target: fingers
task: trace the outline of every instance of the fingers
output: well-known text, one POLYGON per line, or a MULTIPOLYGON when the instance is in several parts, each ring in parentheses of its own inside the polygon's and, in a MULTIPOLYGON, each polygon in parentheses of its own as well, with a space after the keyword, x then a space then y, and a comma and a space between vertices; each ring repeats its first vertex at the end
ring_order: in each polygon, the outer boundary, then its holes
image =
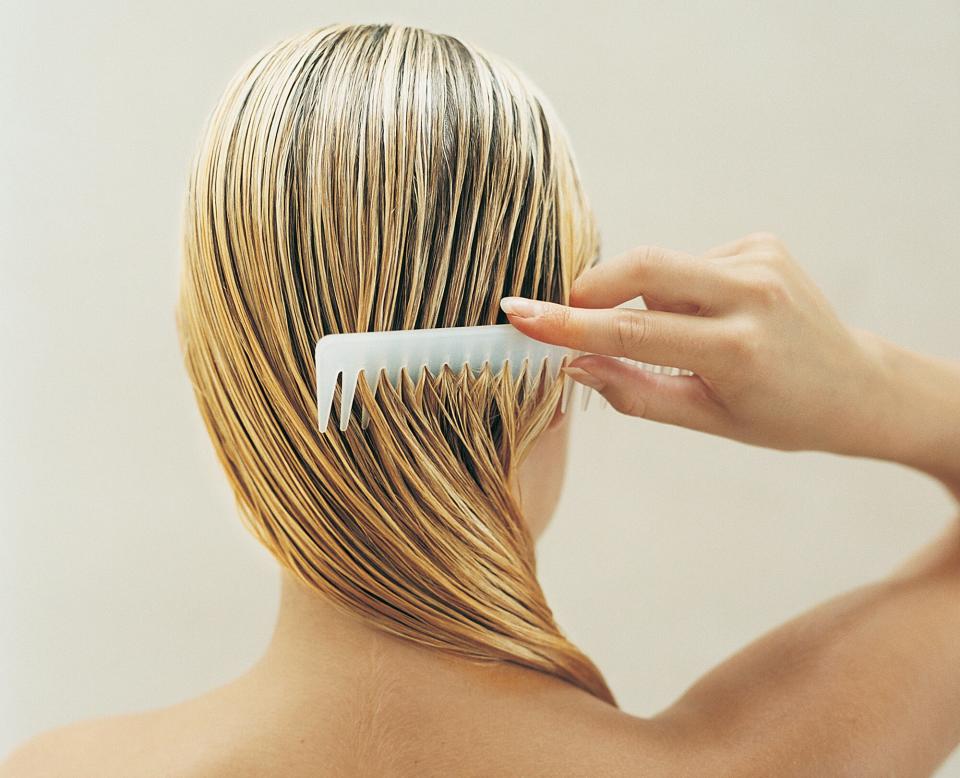
POLYGON ((575 360, 563 370, 575 380, 598 391, 615 409, 624 414, 709 432, 717 429, 720 409, 709 397, 701 380, 695 376, 671 376, 654 374, 637 366, 604 356, 590 355, 575 360))
POLYGON ((610 308, 640 296, 655 298, 662 303, 691 303, 702 309, 715 309, 731 291, 731 287, 722 268, 701 258, 673 250, 649 246, 643 246, 602 262, 587 271, 577 279, 571 291, 570 305, 586 308, 610 308))
POLYGON ((736 359, 737 334, 730 322, 669 312, 625 308, 609 309, 584 309, 508 296, 501 301, 501 306, 512 324, 527 335, 541 341, 597 354, 626 357, 639 361, 687 369, 704 374, 717 373, 736 359))

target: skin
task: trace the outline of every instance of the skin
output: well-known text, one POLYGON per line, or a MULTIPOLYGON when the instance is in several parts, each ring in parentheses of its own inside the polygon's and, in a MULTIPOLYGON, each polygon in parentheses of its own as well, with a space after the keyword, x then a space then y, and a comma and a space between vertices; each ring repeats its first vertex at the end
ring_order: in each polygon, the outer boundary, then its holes
MULTIPOLYGON (((267 652, 245 675, 200 697, 163 709, 76 724, 35 737, 12 755, 0 775, 360 775, 928 776, 960 741, 960 518, 954 515, 941 536, 884 578, 824 603, 761 637, 705 675, 669 708, 650 718, 631 717, 558 680, 515 666, 476 663, 434 652, 382 634, 329 605, 285 574, 277 627, 267 652)), ((960 501, 960 365, 910 352, 839 322, 822 296, 774 236, 755 234, 697 257, 657 248, 641 248, 595 267, 577 282, 569 307, 509 299, 503 305, 514 325, 534 337, 594 353, 573 362, 571 376, 600 390, 615 408, 625 413, 779 449, 819 450, 896 461, 929 473, 960 501), (687 367, 695 376, 673 377, 649 374, 603 355, 687 367), (643 294, 650 311, 627 312, 611 307, 643 294)), ((516 485, 535 534, 546 525, 560 491, 568 422, 558 413, 523 466, 516 485)))

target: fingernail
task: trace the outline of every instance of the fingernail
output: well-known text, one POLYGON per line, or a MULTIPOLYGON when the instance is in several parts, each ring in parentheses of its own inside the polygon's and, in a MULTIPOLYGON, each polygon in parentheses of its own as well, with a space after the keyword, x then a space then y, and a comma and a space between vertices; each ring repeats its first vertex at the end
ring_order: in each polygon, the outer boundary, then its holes
POLYGON ((519 297, 506 297, 501 299, 500 304, 501 309, 509 316, 515 316, 521 318, 532 318, 540 315, 545 312, 545 307, 542 303, 525 298, 519 297))
POLYGON ((563 367, 562 371, 576 381, 598 391, 604 389, 605 383, 592 374, 581 368, 577 367, 563 367))

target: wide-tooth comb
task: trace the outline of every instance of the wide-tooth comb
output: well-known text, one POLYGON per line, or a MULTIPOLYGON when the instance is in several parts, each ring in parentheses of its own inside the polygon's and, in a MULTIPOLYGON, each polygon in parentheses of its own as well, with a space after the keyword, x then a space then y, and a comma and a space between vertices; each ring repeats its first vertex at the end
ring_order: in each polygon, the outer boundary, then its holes
MULTIPOLYGON (((563 365, 582 353, 565 347, 546 344, 528 337, 509 324, 479 326, 333 334, 322 337, 316 344, 315 355, 317 391, 318 424, 320 432, 326 432, 338 378, 341 377, 340 430, 346 430, 349 424, 356 387, 361 371, 373 389, 382 370, 394 386, 399 388, 404 369, 415 383, 423 369, 437 376, 445 365, 458 372, 466 366, 477 373, 487 366, 497 375, 508 365, 513 379, 517 379, 528 365, 526 380, 529 387, 547 370, 548 384, 556 380, 563 365)), ((564 412, 576 386, 581 386, 583 408, 587 407, 591 389, 574 383, 567 376, 562 391, 561 407, 564 412)), ((676 369, 635 364, 660 372, 680 373, 676 369)), ((366 427, 367 411, 366 407, 362 411, 362 426, 366 427)))

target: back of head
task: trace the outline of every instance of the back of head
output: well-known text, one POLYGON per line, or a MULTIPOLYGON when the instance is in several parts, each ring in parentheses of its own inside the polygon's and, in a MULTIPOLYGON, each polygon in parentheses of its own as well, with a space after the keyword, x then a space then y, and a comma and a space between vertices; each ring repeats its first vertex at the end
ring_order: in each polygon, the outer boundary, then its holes
POLYGON ((191 171, 185 214, 184 265, 177 318, 186 364, 204 420, 248 526, 284 566, 330 600, 382 629, 418 643, 476 659, 512 662, 558 676, 608 701, 613 699, 596 667, 559 632, 536 579, 533 542, 514 489, 516 468, 555 412, 559 384, 528 386, 504 370, 406 376, 401 386, 359 384, 357 402, 370 411, 369 425, 318 433, 312 348, 328 333, 491 324, 500 320, 499 299, 509 294, 565 302, 572 280, 597 256, 597 235, 564 134, 545 100, 510 66, 451 37, 407 27, 336 25, 290 38, 262 52, 234 77, 209 120, 191 171))

